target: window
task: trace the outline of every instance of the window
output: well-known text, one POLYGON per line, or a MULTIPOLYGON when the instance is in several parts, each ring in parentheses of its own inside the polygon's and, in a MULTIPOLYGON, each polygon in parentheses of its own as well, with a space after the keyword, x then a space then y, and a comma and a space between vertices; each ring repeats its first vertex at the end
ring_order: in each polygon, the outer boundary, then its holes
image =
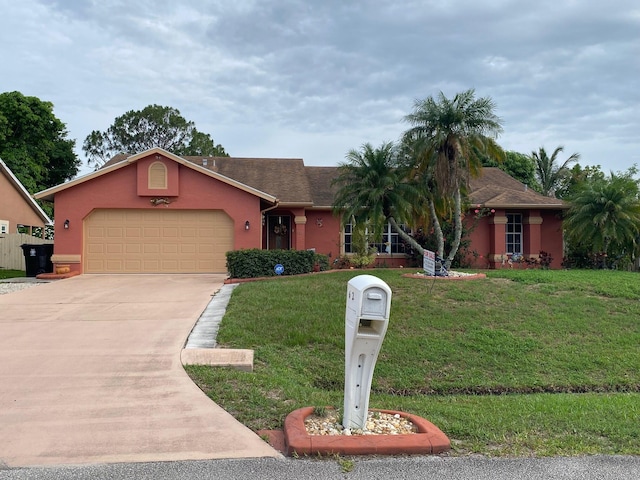
POLYGON ((345 253, 353 253, 352 245, 353 239, 353 225, 350 223, 345 225, 344 230, 344 241, 345 253))
POLYGON ((148 175, 148 189, 167 189, 167 168, 163 163, 159 162, 154 162, 149 166, 148 175))
POLYGON ((516 254, 517 253, 522 254, 522 234, 523 230, 522 223, 522 214, 518 213, 507 213, 506 236, 505 242, 506 244, 506 253, 516 254))
POLYGON ((0 220, 0 234, 4 234, 8 233, 9 228, 9 224, 8 221, 2 220, 0 220))
MULTIPOLYGON (((369 247, 374 248, 381 254, 404 254, 406 246, 404 242, 393 228, 389 222, 385 226, 381 239, 379 243, 369 243, 369 247)), ((345 225, 344 232, 344 248, 345 253, 353 253, 353 225, 349 223, 345 225)), ((407 233, 410 230, 403 224, 398 225, 407 233)))

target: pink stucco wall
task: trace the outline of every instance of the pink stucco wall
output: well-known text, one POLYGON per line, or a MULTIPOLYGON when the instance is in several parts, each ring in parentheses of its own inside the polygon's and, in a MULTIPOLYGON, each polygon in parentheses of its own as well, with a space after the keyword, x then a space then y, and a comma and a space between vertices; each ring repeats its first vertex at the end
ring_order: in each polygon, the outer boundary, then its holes
POLYGON ((0 220, 5 220, 9 222, 8 233, 16 233, 17 224, 32 226, 44 227, 44 224, 40 216, 34 211, 33 207, 18 191, 2 172, 0 172, 0 220))
POLYGON ((563 237, 561 211, 542 211, 540 216, 544 219, 541 228, 541 234, 542 242, 541 249, 551 254, 553 260, 551 264, 551 268, 556 269, 562 268, 563 250, 563 237))
MULTIPOLYGON (((536 210, 531 213, 542 218, 542 223, 538 225, 523 225, 523 229, 525 249, 525 254, 538 255, 540 250, 550 253, 553 258, 550 268, 561 269, 563 250, 563 238, 561 212, 557 210, 536 210), (529 243, 528 236, 539 230, 539 235, 529 243)), ((504 230, 503 225, 492 225, 492 214, 480 219, 469 237, 471 242, 469 249, 470 253, 467 257, 467 261, 473 268, 501 268, 500 262, 492 261, 492 256, 502 256, 505 248, 495 246, 504 246, 504 230), (492 240, 493 235, 500 237, 492 240), (473 251, 477 255, 472 255, 473 251)), ((466 217, 467 227, 471 226, 474 222, 473 217, 466 217)), ((505 215, 505 210, 498 210, 495 215, 500 218, 505 215)), ((527 210, 522 210, 523 217, 527 217, 527 210)))
POLYGON ((330 256, 331 261, 340 256, 340 237, 341 227, 339 218, 333 215, 330 210, 309 210, 306 214, 307 218, 306 231, 306 248, 315 248, 316 252, 322 254, 330 256))
POLYGON ((469 250, 470 255, 467 256, 467 261, 473 268, 489 268, 488 258, 491 253, 491 238, 490 217, 483 217, 477 221, 472 215, 465 218, 465 224, 467 228, 472 230, 469 236, 470 242, 469 250))

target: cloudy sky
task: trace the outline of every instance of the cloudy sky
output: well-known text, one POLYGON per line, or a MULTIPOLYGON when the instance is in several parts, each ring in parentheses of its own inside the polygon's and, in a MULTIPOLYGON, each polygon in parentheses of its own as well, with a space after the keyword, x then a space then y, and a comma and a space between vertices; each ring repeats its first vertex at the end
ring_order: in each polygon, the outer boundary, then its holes
POLYGON ((505 130, 498 142, 506 149, 527 153, 544 146, 550 154, 558 145, 565 145, 565 157, 579 151, 582 165, 600 165, 606 170, 623 170, 640 161, 640 3, 636 0, 369 0, 0 0, 0 91, 17 91, 54 103, 54 114, 65 123, 82 159, 81 143, 92 130, 106 130, 118 115, 153 104, 174 107, 236 157, 302 157, 307 165, 337 165, 350 149, 397 139, 407 127, 402 118, 412 110, 414 101, 443 92, 447 97, 474 87, 477 97, 492 97, 505 130))

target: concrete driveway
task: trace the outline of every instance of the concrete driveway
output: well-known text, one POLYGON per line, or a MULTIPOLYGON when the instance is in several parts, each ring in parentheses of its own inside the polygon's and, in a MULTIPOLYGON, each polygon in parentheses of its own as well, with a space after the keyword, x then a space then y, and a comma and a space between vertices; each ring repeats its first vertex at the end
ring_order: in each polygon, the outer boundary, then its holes
POLYGON ((83 275, 0 296, 0 462, 10 467, 42 465, 257 457, 278 457, 278 453, 205 396, 185 373, 180 362, 180 352, 193 325, 223 281, 220 275, 83 275))

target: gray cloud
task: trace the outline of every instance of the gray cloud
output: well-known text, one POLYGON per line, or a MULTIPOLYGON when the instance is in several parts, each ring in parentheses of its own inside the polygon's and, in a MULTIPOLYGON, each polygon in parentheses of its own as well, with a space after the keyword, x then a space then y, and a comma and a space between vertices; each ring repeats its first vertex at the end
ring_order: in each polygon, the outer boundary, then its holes
POLYGON ((385 140, 395 140, 406 127, 401 118, 412 110, 413 99, 474 88, 478 96, 492 96, 504 123, 503 146, 527 153, 544 144, 549 150, 562 143, 566 152, 580 151, 583 164, 599 164, 618 171, 640 161, 638 110, 640 99, 636 78, 640 78, 640 9, 633 0, 552 2, 545 0, 529 4, 514 0, 349 1, 258 0, 233 2, 190 0, 125 2, 114 0, 90 1, 0 0, 3 62, 2 91, 16 90, 54 102, 57 116, 68 125, 71 136, 80 144, 92 129, 106 129, 119 114, 154 103, 175 107, 235 156, 302 156, 309 165, 336 164, 344 158, 345 153, 367 141, 377 144, 385 140))

